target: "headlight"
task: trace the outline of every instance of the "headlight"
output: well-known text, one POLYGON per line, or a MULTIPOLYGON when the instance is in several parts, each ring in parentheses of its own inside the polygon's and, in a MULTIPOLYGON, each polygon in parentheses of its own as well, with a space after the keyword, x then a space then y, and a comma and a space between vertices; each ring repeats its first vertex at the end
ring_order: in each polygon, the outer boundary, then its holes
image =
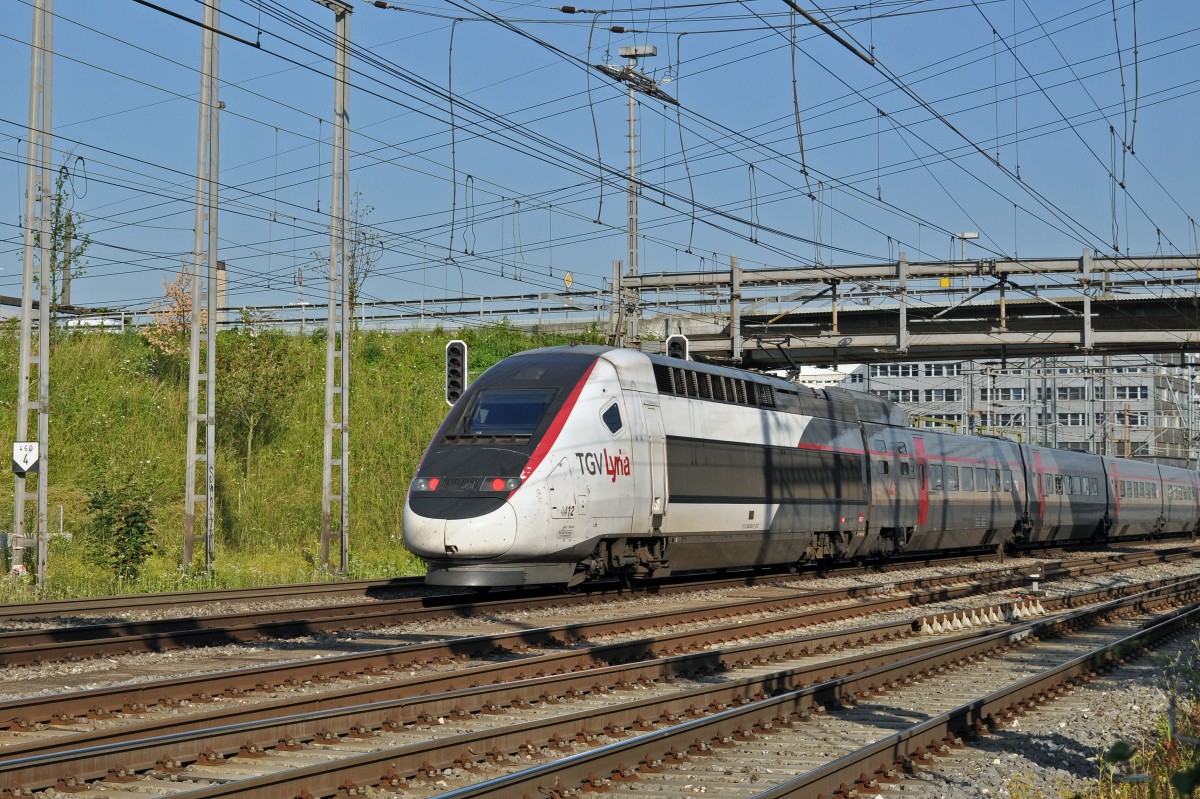
POLYGON ((412 481, 410 489, 414 492, 429 492, 436 491, 441 478, 434 477, 429 478, 417 478, 412 481))

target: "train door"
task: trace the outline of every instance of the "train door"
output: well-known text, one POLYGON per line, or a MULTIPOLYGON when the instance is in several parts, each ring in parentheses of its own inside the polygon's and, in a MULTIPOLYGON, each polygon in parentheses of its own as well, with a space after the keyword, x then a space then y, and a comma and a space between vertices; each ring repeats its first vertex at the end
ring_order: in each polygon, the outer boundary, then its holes
POLYGON ((914 454, 914 442, 911 436, 897 429, 871 426, 867 428, 869 449, 872 466, 871 483, 872 508, 871 513, 872 525, 884 538, 893 539, 896 552, 902 550, 907 543, 917 519, 918 485, 917 463, 914 454))
POLYGON ((1110 530, 1112 535, 1120 535, 1124 514, 1122 507, 1123 492, 1121 490, 1121 479, 1118 469, 1118 463, 1114 460, 1104 459, 1105 475, 1108 486, 1108 508, 1111 521, 1110 530))
POLYGON ((1200 532, 1200 476, 1191 471, 1188 478, 1190 484, 1189 491, 1191 502, 1193 526, 1191 530, 1194 539, 1197 532, 1200 532))
MULTIPOLYGON (((1046 499, 1047 501, 1045 471, 1042 460, 1041 452, 1037 450, 1032 450, 1032 475, 1026 479, 1026 501, 1027 513, 1031 527, 1030 535, 1036 540, 1043 540, 1046 514, 1046 499)), ((1026 450, 1023 446, 1021 450, 1023 460, 1026 450)))
POLYGON ((898 516, 897 521, 902 530, 909 532, 916 526, 918 515, 919 489, 918 465, 914 454, 915 444, 913 437, 908 433, 896 431, 892 456, 894 481, 898 516))
POLYGON ((579 497, 576 493, 576 487, 582 483, 569 458, 563 457, 556 465, 546 480, 549 499, 549 510, 552 525, 557 526, 564 524, 569 527, 584 514, 580 512, 586 508, 586 495, 579 497))
POLYGON ((665 434, 659 404, 643 403, 643 408, 646 425, 646 438, 649 452, 647 462, 649 473, 649 529, 655 532, 660 531, 667 509, 668 497, 667 492, 666 469, 665 434))
POLYGON ((914 435, 913 440, 916 463, 916 486, 917 500, 916 521, 917 527, 924 527, 928 524, 929 510, 929 466, 923 436, 914 435))

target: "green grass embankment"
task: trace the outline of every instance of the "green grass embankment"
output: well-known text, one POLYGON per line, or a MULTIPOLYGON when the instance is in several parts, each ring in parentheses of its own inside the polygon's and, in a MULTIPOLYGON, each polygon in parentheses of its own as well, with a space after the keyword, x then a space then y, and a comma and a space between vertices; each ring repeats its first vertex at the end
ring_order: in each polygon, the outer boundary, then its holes
MULTIPOLYGON (((137 334, 63 334, 52 345, 48 499, 51 539, 44 595, 58 597, 321 580, 320 549, 325 349, 324 334, 278 337, 280 364, 293 377, 266 423, 257 430, 247 471, 245 437, 218 402, 216 478, 216 563, 211 572, 195 567, 182 573, 187 417, 187 362, 161 356, 137 334), (88 508, 89 495, 100 483, 127 480, 151 487, 155 550, 134 581, 122 581, 88 555, 86 542, 93 520, 88 508)), ((398 334, 367 332, 354 334, 350 388, 350 577, 363 578, 421 573, 421 564, 402 547, 401 516, 408 483, 429 439, 447 411, 443 395, 445 342, 458 335, 469 343, 472 376, 509 354, 530 348, 597 338, 528 334, 503 326, 454 334, 440 331, 398 334)), ((0 426, 15 441, 19 343, 13 327, 0 331, 0 426)), ((0 491, 0 531, 12 530, 13 491, 0 491)), ((28 590, 8 579, 0 590, 0 600, 26 598, 28 590)), ((217 352, 236 347, 245 332, 221 332, 217 352)), ((30 503, 27 525, 32 523, 36 503, 30 503)), ((29 438, 37 438, 32 416, 29 438)))

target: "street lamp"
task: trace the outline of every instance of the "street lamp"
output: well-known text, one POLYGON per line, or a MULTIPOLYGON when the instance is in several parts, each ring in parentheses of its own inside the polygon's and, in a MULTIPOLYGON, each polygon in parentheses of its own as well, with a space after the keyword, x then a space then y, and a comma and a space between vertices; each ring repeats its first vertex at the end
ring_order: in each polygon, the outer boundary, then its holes
POLYGON ((965 244, 967 240, 977 240, 981 235, 977 232, 964 232, 952 234, 955 238, 959 239, 961 244, 961 260, 965 261, 965 244))
MULTIPOLYGON (((977 232, 967 232, 955 233, 951 236, 960 240, 961 250, 961 260, 966 262, 965 253, 965 245, 967 240, 976 240, 981 235, 977 232)), ((969 273, 964 281, 966 292, 966 297, 969 298, 973 288, 969 273)))
MULTIPOLYGON (((640 93, 668 103, 678 105, 676 101, 659 88, 657 82, 637 69, 638 59, 657 56, 657 48, 651 45, 621 47, 619 51, 620 56, 629 60, 623 68, 605 64, 592 66, 614 80, 626 84, 628 91, 628 122, 629 156, 627 199, 627 249, 628 263, 627 274, 632 277, 638 275, 638 185, 636 179, 636 103, 635 94, 640 93)), ((628 340, 636 342, 639 335, 638 326, 639 306, 628 318, 628 340)))

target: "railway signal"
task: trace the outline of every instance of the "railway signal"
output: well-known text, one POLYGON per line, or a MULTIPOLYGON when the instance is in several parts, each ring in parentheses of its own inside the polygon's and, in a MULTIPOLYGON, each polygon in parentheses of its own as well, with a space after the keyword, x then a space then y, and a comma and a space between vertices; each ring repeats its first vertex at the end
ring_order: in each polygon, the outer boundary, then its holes
POLYGON ((466 389, 468 380, 468 350, 467 345, 464 341, 455 339, 449 342, 446 346, 445 397, 448 404, 453 405, 466 389))
POLYGON ((686 336, 679 334, 668 336, 666 343, 666 353, 668 357, 678 358, 684 360, 688 360, 688 340, 686 336))

